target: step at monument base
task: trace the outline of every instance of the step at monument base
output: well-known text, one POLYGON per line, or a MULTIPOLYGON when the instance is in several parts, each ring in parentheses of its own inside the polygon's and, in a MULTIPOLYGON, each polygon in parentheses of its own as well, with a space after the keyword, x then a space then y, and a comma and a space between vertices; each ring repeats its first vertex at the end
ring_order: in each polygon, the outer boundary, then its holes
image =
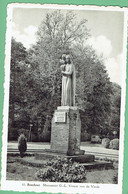
MULTIPOLYGON (((89 170, 94 169, 100 170, 101 168, 101 170, 104 169, 112 169, 113 167, 113 163, 111 162, 106 161, 102 161, 94 160, 96 161, 83 163, 77 164, 81 166, 82 164, 85 168, 85 169, 89 170)), ((27 157, 29 156, 22 158, 18 158, 17 161, 21 163, 21 164, 33 166, 34 167, 45 168, 45 161, 41 159, 35 159, 35 157, 27 157)))
POLYGON ((42 160, 49 159, 55 159, 57 157, 62 157, 66 158, 71 159, 76 162, 83 163, 90 162, 94 162, 95 158, 95 156, 90 154, 84 154, 76 155, 78 154, 74 155, 66 155, 66 153, 62 152, 56 152, 52 150, 53 151, 49 150, 45 151, 47 150, 43 151, 42 153, 36 153, 35 155, 35 159, 38 160, 44 159, 42 160))

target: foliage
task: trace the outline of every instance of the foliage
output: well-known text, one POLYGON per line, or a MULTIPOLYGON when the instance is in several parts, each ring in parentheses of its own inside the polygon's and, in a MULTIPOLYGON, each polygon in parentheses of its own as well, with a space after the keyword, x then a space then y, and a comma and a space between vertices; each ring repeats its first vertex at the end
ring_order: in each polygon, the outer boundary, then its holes
POLYGON ((13 140, 17 141, 18 137, 18 132, 17 128, 9 128, 8 133, 8 140, 11 141, 15 141, 13 140))
POLYGON ((84 129, 93 134, 98 134, 102 135, 102 133, 106 133, 108 129, 109 123, 110 103, 111 85, 107 72, 104 66, 104 63, 102 58, 97 56, 95 52, 91 47, 87 46, 84 48, 80 47, 79 49, 80 49, 79 53, 76 53, 76 57, 75 59, 77 64, 79 64, 77 71, 78 72, 77 83, 78 87, 77 88, 77 96, 78 106, 80 106, 83 111, 83 113, 81 116, 81 120, 87 121, 84 124, 83 129, 84 129))
POLYGON ((120 113, 121 97, 121 88, 118 84, 114 83, 112 85, 112 91, 113 91, 111 95, 111 115, 110 122, 111 128, 111 132, 112 134, 114 130, 117 134, 117 137, 119 137, 120 121, 120 113))
POLYGON ((91 139, 91 135, 85 131, 86 132, 82 132, 81 135, 81 141, 84 141, 82 142, 86 141, 90 141, 91 139))
POLYGON ((104 148, 109 148, 110 143, 110 139, 109 138, 106 138, 102 139, 102 144, 104 148))
POLYGON ((56 160, 52 160, 46 164, 47 168, 45 170, 43 169, 39 170, 36 174, 38 180, 42 181, 59 182, 77 182, 81 183, 86 181, 86 174, 84 166, 81 165, 81 166, 77 163, 72 161, 71 159, 61 158, 57 158, 56 160))
POLYGON ((38 142, 38 135, 35 135, 33 132, 31 135, 31 141, 34 142, 38 142))
POLYGON ((18 139, 18 147, 20 154, 21 157, 23 157, 25 152, 26 152, 27 148, 27 144, 26 137, 25 138, 24 134, 21 134, 18 139))
POLYGON ((59 58, 63 52, 70 52, 71 56, 76 69, 77 82, 76 91, 76 97, 77 105, 83 110, 84 114, 82 117, 82 129, 92 133, 105 133, 109 128, 110 100, 111 88, 111 84, 107 73, 105 69, 103 59, 97 56, 95 51, 91 47, 86 44, 86 41, 90 35, 89 36, 89 31, 86 26, 87 21, 86 20, 78 22, 76 17, 74 13, 70 11, 64 14, 59 11, 55 11, 55 12, 47 14, 45 19, 40 26, 37 33, 38 40, 36 45, 30 51, 34 54, 29 56, 33 64, 36 64, 38 69, 38 77, 41 74, 42 83, 44 83, 47 90, 47 94, 50 96, 46 99, 47 107, 47 111, 48 115, 52 115, 53 111, 60 104, 61 88, 61 77, 59 63, 59 58))
POLYGON ((45 142, 50 142, 51 132, 48 130, 44 129, 40 135, 39 134, 40 141, 45 142))
POLYGON ((30 126, 29 128, 30 121, 33 122, 32 132, 35 136, 36 135, 37 128, 38 116, 42 116, 43 119, 44 117, 41 113, 40 108, 41 110, 43 105, 43 110, 45 110, 44 107, 45 103, 43 103, 43 99, 45 102, 45 98, 43 98, 43 94, 41 90, 40 91, 41 83, 39 86, 35 78, 34 72, 32 67, 30 67, 28 56, 28 54, 26 50, 21 43, 16 42, 13 38, 12 40, 11 59, 11 69, 10 90, 10 94, 9 121, 9 134, 13 133, 12 129, 16 128, 26 128, 26 130, 29 130, 30 126))
MULTIPOLYGON (((14 120, 15 114, 17 118, 19 116, 19 108, 22 108, 18 106, 19 102, 21 106, 21 101, 23 104, 24 100, 23 97, 24 97, 21 85, 23 86, 24 82, 24 71, 23 66, 25 66, 25 63, 27 59, 27 53, 25 48, 22 43, 14 41, 16 40, 12 38, 11 51, 11 66, 10 83, 10 91, 9 106, 10 104, 9 111, 9 116, 12 122, 11 124, 13 128, 15 127, 14 122, 14 120)), ((22 110, 22 109, 20 110, 21 112, 22 110)))
POLYGON ((115 138, 117 139, 114 139, 110 141, 110 145, 109 148, 119 150, 119 139, 115 138))
POLYGON ((113 179, 112 179, 114 184, 118 184, 118 173, 115 173, 113 177, 113 179))
POLYGON ((101 138, 97 135, 92 135, 91 138, 91 143, 101 143, 101 138))
POLYGON ((48 142, 50 142, 51 132, 51 117, 47 115, 46 118, 46 120, 44 124, 43 130, 40 130, 38 133, 39 141, 48 142))
POLYGON ((60 103, 61 91, 61 74, 60 70, 59 59, 61 55, 63 52, 71 50, 71 46, 72 46, 74 42, 78 41, 82 38, 86 39, 89 35, 86 25, 86 20, 81 21, 77 23, 75 14, 71 11, 69 11, 65 14, 62 14, 59 10, 51 13, 47 13, 45 18, 42 22, 38 30, 37 35, 37 42, 29 51, 29 60, 31 61, 31 65, 32 67, 36 66, 36 69, 34 71, 36 79, 38 79, 38 82, 42 81, 41 82, 42 93, 45 95, 43 97, 45 101, 45 107, 44 107, 47 113, 48 114, 44 115, 45 118, 45 122, 47 122, 46 119, 47 116, 52 116, 53 112, 60 103))
POLYGON ((29 137, 29 130, 22 128, 17 130, 18 132, 18 137, 20 134, 24 134, 24 135, 28 141, 29 137))
POLYGON ((32 133, 41 141, 50 141, 51 123, 51 118, 56 107, 60 105, 61 97, 61 74, 60 70, 59 59, 62 53, 70 53, 76 69, 76 104, 80 109, 80 114, 82 126, 82 134, 86 131, 91 134, 107 135, 109 131, 112 135, 113 130, 116 130, 119 134, 119 123, 120 101, 120 87, 111 83, 104 65, 104 61, 102 57, 97 55, 95 51, 91 46, 87 45, 87 40, 90 35, 89 31, 87 28, 87 20, 79 20, 73 11, 62 12, 59 10, 47 13, 37 32, 37 42, 27 51, 22 44, 12 39, 11 50, 11 66, 10 89, 9 123, 9 138, 11 133, 11 129, 18 128, 24 128, 29 131, 31 121, 32 123, 32 133), (40 116, 41 120, 39 125, 38 118, 40 116))

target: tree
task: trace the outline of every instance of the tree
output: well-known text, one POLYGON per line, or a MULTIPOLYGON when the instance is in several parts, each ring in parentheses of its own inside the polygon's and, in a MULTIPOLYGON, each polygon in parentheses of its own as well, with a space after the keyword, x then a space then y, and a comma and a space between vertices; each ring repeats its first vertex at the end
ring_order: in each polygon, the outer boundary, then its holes
POLYGON ((118 84, 114 83, 112 83, 112 87, 111 102, 111 116, 110 121, 111 129, 111 133, 115 132, 114 131, 116 132, 118 137, 119 137, 120 127, 120 114, 121 98, 121 88, 118 84))
POLYGON ((75 64, 77 72, 77 94, 76 98, 78 106, 81 108, 82 132, 86 131, 93 134, 98 134, 102 135, 103 133, 107 133, 107 132, 109 128, 109 120, 111 101, 110 97, 111 93, 111 83, 108 75, 104 65, 104 60, 102 57, 98 57, 96 54, 95 50, 91 47, 87 45, 85 46, 79 44, 77 47, 79 49, 74 48, 74 60, 73 60, 75 64))
MULTIPOLYGON (((33 73, 33 68, 30 64, 29 60, 28 59, 28 53, 22 43, 18 42, 16 42, 14 38, 12 38, 11 51, 11 66, 10 87, 10 96, 9 101, 10 105, 9 110, 9 138, 11 138, 12 134, 11 134, 14 130, 15 136, 15 140, 17 139, 18 133, 18 129, 23 129, 21 128, 29 129, 29 124, 31 119, 33 122, 33 130, 37 129, 37 125, 36 125, 38 113, 40 115, 42 103, 39 99, 43 98, 43 94, 40 89, 40 84, 38 84, 39 80, 35 80, 35 76, 33 73)), ((14 139, 14 134, 13 137, 14 139)))
POLYGON ((18 103, 23 100, 22 97, 22 91, 17 90, 19 87, 20 82, 22 81, 21 78, 21 74, 23 77, 23 71, 22 67, 24 64, 26 60, 27 56, 27 52, 25 48, 22 43, 18 42, 16 42, 14 38, 12 38, 11 47, 11 65, 10 72, 11 70, 10 77, 10 91, 9 106, 10 104, 9 111, 9 116, 11 119, 12 128, 13 127, 15 127, 14 123, 15 117, 16 116, 18 107, 17 106, 18 103))
MULTIPOLYGON (((38 30, 37 35, 37 42, 29 51, 29 59, 31 62, 31 66, 36 67, 34 72, 36 77, 40 78, 43 89, 42 89, 47 95, 47 100, 46 98, 45 102, 47 105, 47 115, 45 115, 45 119, 48 115, 50 118, 57 106, 60 105, 61 89, 61 75, 59 65, 59 59, 62 53, 65 52, 72 51, 72 46, 78 42, 82 41, 83 40, 85 41, 89 36, 89 32, 86 26, 86 20, 83 20, 77 23, 76 19, 76 15, 71 11, 68 11, 65 15, 60 12, 62 11, 54 11, 54 12, 46 14, 46 17, 42 22, 38 30)), ((46 121, 47 123, 47 118, 46 121)))
MULTIPOLYGON (((82 124, 82 132, 95 133, 102 135, 107 133, 110 128, 111 107, 112 95, 112 85, 104 65, 104 60, 101 56, 97 56, 96 52, 91 46, 87 45, 86 41, 90 35, 86 25, 87 20, 78 21, 76 16, 73 11, 62 12, 58 10, 50 13, 47 13, 38 30, 37 35, 37 43, 30 48, 27 52, 21 43, 17 43, 14 39, 12 43, 11 70, 12 73, 18 76, 12 76, 11 83, 11 87, 17 91, 11 93, 10 97, 11 107, 13 103, 12 99, 15 103, 14 111, 19 114, 18 120, 22 125, 24 121, 29 128, 29 121, 31 120, 35 123, 32 129, 35 134, 37 126, 36 123, 39 117, 41 118, 42 132, 40 127, 39 135, 45 134, 46 138, 49 133, 50 135, 51 125, 51 118, 56 107, 60 105, 61 97, 61 74, 59 64, 59 60, 62 53, 70 53, 71 56, 76 69, 77 86, 76 87, 76 105, 79 105, 82 124), (13 66, 15 59, 14 55, 17 51, 19 54, 16 60, 18 61, 13 69, 13 66), (16 46, 20 44, 20 48, 16 46)), ((11 109, 10 110, 10 117, 11 115, 11 109)))
POLYGON ((83 116, 81 113, 82 125, 82 130, 85 130, 91 133, 107 133, 109 126, 109 122, 110 106, 111 102, 110 98, 111 90, 111 84, 106 70, 104 64, 102 57, 98 57, 95 51, 91 47, 86 44, 86 41, 90 35, 86 25, 87 20, 81 20, 79 23, 76 16, 73 11, 68 11, 64 14, 60 11, 56 11, 46 14, 45 18, 42 22, 38 30, 37 35, 37 41, 36 45, 31 48, 30 53, 30 58, 32 65, 36 66, 35 74, 37 73, 40 77, 45 90, 47 93, 48 97, 45 104, 48 104, 46 111, 47 111, 47 115, 51 116, 53 112, 60 103, 61 89, 61 75, 59 67, 59 58, 63 52, 68 52, 72 55, 73 62, 76 68, 77 77, 76 98, 77 104, 83 112, 83 116))

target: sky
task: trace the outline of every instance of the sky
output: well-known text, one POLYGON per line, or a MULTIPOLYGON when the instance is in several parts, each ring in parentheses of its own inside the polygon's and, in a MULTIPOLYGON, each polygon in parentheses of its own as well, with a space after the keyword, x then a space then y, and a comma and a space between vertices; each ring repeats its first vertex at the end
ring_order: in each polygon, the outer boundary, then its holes
MULTIPOLYGON (((102 53, 105 59, 105 65, 109 75, 110 79, 110 81, 115 82, 121 85, 122 79, 123 48, 123 44, 124 14, 122 11, 115 11, 83 10, 76 10, 74 11, 77 16, 77 20, 79 21, 82 19, 88 19, 87 26, 90 30, 91 36, 88 40, 87 42, 88 44, 93 46, 99 56, 102 53)), ((49 12, 53 11, 52 9, 32 8, 23 8, 19 7, 21 8, 13 8, 12 23, 12 35, 16 40, 17 41, 24 43, 23 44, 26 48, 30 48, 31 45, 36 43, 36 37, 35 33, 37 32, 39 26, 45 17, 46 13, 49 12)), ((61 10, 64 14, 67 10, 61 10)))

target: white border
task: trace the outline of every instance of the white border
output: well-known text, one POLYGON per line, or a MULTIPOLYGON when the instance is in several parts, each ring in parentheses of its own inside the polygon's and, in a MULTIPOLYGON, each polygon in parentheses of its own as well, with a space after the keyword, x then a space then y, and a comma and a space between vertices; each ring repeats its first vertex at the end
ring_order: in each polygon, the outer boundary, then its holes
POLYGON ((125 114, 125 107, 126 85, 126 67, 127 43, 127 8, 121 8, 116 6, 114 7, 110 6, 106 7, 102 6, 101 7, 97 6, 89 6, 85 5, 81 6, 71 5, 46 5, 23 3, 13 3, 15 4, 10 4, 9 3, 7 12, 8 10, 7 25, 6 40, 6 44, 5 55, 6 53, 5 62, 5 80, 4 87, 5 91, 4 102, 4 107, 3 116, 4 114, 3 123, 3 132, 2 141, 3 145, 2 150, 2 170, 1 189, 3 190, 24 191, 47 192, 54 192, 74 193, 74 191, 77 193, 103 194, 114 193, 119 194, 117 193, 122 193, 123 166, 124 140, 124 136, 125 114), (116 184, 102 184, 76 183, 78 184, 72 183, 48 183, 28 181, 6 181, 6 171, 7 155, 6 157, 7 143, 8 119, 9 97, 10 70, 10 61, 11 41, 11 37, 12 31, 11 33, 12 21, 12 12, 14 7, 25 8, 35 8, 52 9, 56 9, 79 10, 88 10, 109 11, 113 11, 124 12, 124 31, 123 42, 126 43, 126 44, 123 45, 124 63, 122 68, 123 70, 122 77, 122 84, 121 107, 121 116, 120 137, 120 141, 119 162, 119 182, 116 186, 116 184), (70 187, 72 186, 78 186, 76 187, 70 187), (32 185, 33 183, 33 186, 29 186, 32 185))

